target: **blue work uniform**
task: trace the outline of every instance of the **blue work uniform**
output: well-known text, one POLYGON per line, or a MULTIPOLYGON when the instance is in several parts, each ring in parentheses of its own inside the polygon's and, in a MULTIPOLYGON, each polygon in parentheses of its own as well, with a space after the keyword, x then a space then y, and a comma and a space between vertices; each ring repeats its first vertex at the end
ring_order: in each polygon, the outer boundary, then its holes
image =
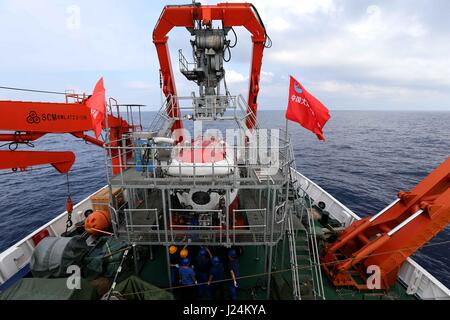
POLYGON ((172 287, 176 287, 179 283, 179 273, 177 265, 180 263, 180 257, 178 252, 177 252, 173 254, 170 254, 170 261, 171 279, 171 283, 172 287))
POLYGON ((198 296, 201 298, 210 296, 210 292, 207 283, 209 279, 209 274, 211 267, 211 262, 209 257, 205 256, 197 256, 196 261, 196 272, 199 284, 198 291, 198 296))
POLYGON ((193 267, 187 266, 183 266, 179 268, 180 283, 186 287, 182 288, 181 291, 181 299, 184 300, 191 300, 196 297, 195 296, 195 280, 194 282, 195 273, 192 268, 193 267))
POLYGON ((212 278, 211 288, 213 299, 221 301, 224 300, 224 282, 223 284, 224 276, 224 265, 221 263, 212 266, 210 270, 210 275, 212 278))
MULTIPOLYGON (((240 277, 239 268, 239 264, 237 259, 234 259, 229 262, 230 274, 230 279, 231 277, 231 272, 232 270, 236 278, 236 282, 238 287, 239 287, 239 282, 238 278, 240 277)), ((230 296, 231 300, 237 300, 237 289, 234 285, 233 279, 232 281, 231 279, 229 286, 230 296)))
POLYGON ((180 283, 183 285, 189 286, 190 285, 194 285, 195 283, 194 281, 195 273, 191 267, 180 267, 179 269, 180 283))

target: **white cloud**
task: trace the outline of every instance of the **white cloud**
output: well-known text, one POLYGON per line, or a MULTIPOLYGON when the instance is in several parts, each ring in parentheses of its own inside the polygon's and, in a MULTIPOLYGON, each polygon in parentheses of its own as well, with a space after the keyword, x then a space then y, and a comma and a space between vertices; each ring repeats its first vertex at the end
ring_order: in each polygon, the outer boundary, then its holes
MULTIPOLYGON (((417 94, 418 90, 413 89, 406 87, 366 84, 331 81, 324 81, 326 82, 314 83, 310 85, 312 89, 318 92, 333 93, 343 94, 357 97, 358 96, 372 99, 381 96, 392 99, 398 99, 410 97, 417 94)), ((420 90, 420 94, 425 94, 430 96, 436 94, 436 92, 432 90, 420 90)))
MULTIPOLYGON (((317 13, 322 13, 329 14, 335 12, 337 8, 334 0, 285 0, 281 1, 265 0, 255 0, 251 2, 262 12, 264 12, 269 16, 270 13, 277 12, 289 12, 293 13, 297 15, 309 15, 317 13)), ((233 2, 243 2, 238 0, 233 2)))
POLYGON ((417 17, 413 16, 406 16, 399 14, 392 13, 390 14, 386 12, 376 5, 372 5, 367 8, 367 16, 361 21, 357 23, 348 25, 346 29, 361 39, 368 39, 368 40, 398 37, 400 35, 415 37, 420 37, 426 35, 426 30, 422 24, 418 22, 417 17))
MULTIPOLYGON (((268 60, 274 63, 280 63, 287 66, 304 68, 308 67, 328 69, 332 70, 341 69, 343 73, 347 67, 359 73, 359 77, 369 80, 392 82, 401 82, 405 84, 436 86, 450 85, 450 61, 443 56, 428 53, 424 54, 409 52, 391 52, 389 43, 374 43, 369 46, 356 42, 350 43, 342 39, 331 39, 327 42, 312 41, 302 50, 295 51, 289 49, 274 51, 268 56, 268 60)), ((450 50, 449 43, 440 45, 450 50)))
POLYGON ((276 16, 274 17, 269 19, 267 23, 266 24, 267 29, 272 30, 270 31, 283 32, 289 30, 292 28, 292 24, 290 23, 284 18, 280 16, 276 16))
POLYGON ((248 76, 245 76, 237 71, 233 70, 226 70, 226 80, 228 84, 242 83, 248 80, 248 76))
MULTIPOLYGON (((273 48, 265 50, 259 102, 261 106, 285 106, 289 74, 295 75, 322 98, 333 104, 354 104, 364 108, 367 104, 389 99, 397 106, 409 106, 417 100, 429 99, 442 109, 450 108, 450 61, 447 56, 450 50, 448 18, 442 13, 448 11, 444 3, 433 4, 433 10, 421 10, 426 5, 416 0, 394 3, 390 0, 377 0, 375 6, 368 6, 359 1, 329 0, 253 0, 273 41, 273 48)), ((133 102, 152 102, 159 88, 158 61, 150 35, 164 5, 180 3, 176 0, 156 2, 98 0, 93 2, 85 0, 0 0, 0 36, 4 50, 0 50, 0 60, 8 62, 0 65, 1 83, 7 85, 22 85, 40 89, 63 90, 70 87, 90 90, 99 76, 104 75, 110 91, 119 98, 123 97, 133 102), (67 30, 67 7, 71 5, 78 5, 81 9, 81 30, 67 30)), ((227 66, 227 81, 232 94, 245 93, 248 89, 248 75, 251 47, 250 38, 244 28, 238 28, 239 44, 233 51, 233 60, 227 66)), ((187 95, 196 89, 195 85, 182 77, 177 70, 177 50, 182 47, 190 57, 189 36, 185 29, 179 28, 171 32, 169 42, 177 88, 180 95, 187 95)))
POLYGON ((272 83, 274 79, 275 75, 273 72, 271 72, 261 71, 261 82, 264 83, 272 83))
MULTIPOLYGON (((294 43, 284 40, 286 36, 274 36, 274 42, 276 46, 267 53, 267 60, 271 63, 281 64, 286 67, 313 68, 334 71, 337 78, 344 78, 351 75, 369 82, 384 82, 388 85, 398 85, 415 87, 420 86, 428 87, 433 86, 442 87, 450 84, 450 61, 443 52, 450 52, 450 43, 442 38, 430 36, 427 29, 417 16, 400 12, 387 11, 378 6, 368 6, 365 18, 356 23, 337 19, 334 23, 327 25, 323 35, 316 37, 310 37, 305 33, 299 35, 294 43)), ((335 79, 323 79, 326 81, 335 79)))

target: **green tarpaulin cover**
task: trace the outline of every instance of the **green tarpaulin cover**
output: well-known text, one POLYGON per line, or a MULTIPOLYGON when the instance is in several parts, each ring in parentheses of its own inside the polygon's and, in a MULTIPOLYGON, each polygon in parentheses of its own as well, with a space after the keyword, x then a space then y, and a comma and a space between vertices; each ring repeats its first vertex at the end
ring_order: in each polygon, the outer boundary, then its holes
POLYGON ((84 280, 81 281, 81 290, 70 290, 67 286, 67 279, 51 279, 29 278, 24 278, 6 291, 0 294, 0 300, 94 300, 98 299, 97 293, 90 283, 84 280))
POLYGON ((135 276, 131 276, 126 280, 122 282, 117 285, 114 291, 121 293, 122 297, 128 300, 175 300, 172 294, 162 289, 152 285, 142 280, 135 276))

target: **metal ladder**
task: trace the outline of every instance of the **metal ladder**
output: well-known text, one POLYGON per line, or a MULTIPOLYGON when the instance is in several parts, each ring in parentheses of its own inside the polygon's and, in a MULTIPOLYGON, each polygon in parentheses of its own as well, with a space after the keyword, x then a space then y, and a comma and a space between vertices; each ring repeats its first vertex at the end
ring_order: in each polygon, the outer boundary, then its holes
POLYGON ((301 292, 299 274, 299 269, 297 261, 297 253, 295 236, 295 232, 293 224, 292 213, 291 208, 289 213, 287 221, 287 235, 289 243, 290 262, 291 268, 294 300, 301 300, 301 292))
MULTIPOLYGON (((298 279, 299 285, 304 287, 301 293, 303 299, 325 299, 320 262, 319 251, 317 241, 317 237, 314 225, 314 221, 310 213, 312 209, 311 202, 305 191, 300 187, 296 186, 296 182, 292 178, 292 172, 290 172, 290 195, 292 198, 294 210, 300 220, 302 220, 303 215, 307 214, 307 226, 296 232, 304 232, 304 236, 297 237, 297 240, 294 240, 295 250, 295 261, 297 268, 296 279, 298 279), (307 290, 307 286, 312 286, 311 290, 307 290)), ((292 223, 292 214, 289 219, 292 223)), ((295 230, 293 230, 295 236, 295 230)))
POLYGON ((175 120, 167 115, 173 108, 174 97, 170 94, 165 100, 163 104, 155 117, 149 127, 150 131, 157 133, 161 137, 170 137, 172 127, 175 121, 175 120))
POLYGON ((314 220, 311 214, 312 208, 311 200, 307 195, 305 191, 299 188, 296 193, 298 196, 300 191, 302 194, 302 199, 303 205, 306 210, 307 220, 308 249, 308 251, 313 283, 313 290, 315 299, 325 299, 325 298, 321 268, 320 255, 319 249, 317 241, 317 236, 315 227, 314 220))

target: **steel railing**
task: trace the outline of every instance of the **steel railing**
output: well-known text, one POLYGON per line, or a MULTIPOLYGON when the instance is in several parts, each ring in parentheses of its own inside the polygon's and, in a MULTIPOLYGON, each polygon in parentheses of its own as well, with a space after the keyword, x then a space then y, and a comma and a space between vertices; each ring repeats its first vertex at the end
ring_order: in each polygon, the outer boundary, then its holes
POLYGON ((200 181, 205 177, 205 167, 210 171, 206 175, 209 180, 226 180, 237 185, 241 181, 257 180, 257 176, 251 174, 258 171, 266 176, 278 176, 283 184, 287 181, 290 170, 292 156, 289 145, 283 145, 279 147, 271 147, 271 157, 262 157, 261 148, 257 146, 231 146, 223 145, 201 146, 188 144, 175 146, 161 146, 154 144, 146 144, 146 141, 134 139, 133 143, 129 146, 129 140, 133 141, 133 135, 124 135, 122 139, 104 144, 107 151, 107 168, 111 170, 120 169, 119 178, 122 184, 126 186, 127 180, 126 175, 129 170, 134 170, 142 174, 133 178, 158 180, 167 179, 176 179, 180 181, 189 180, 190 183, 200 181), (183 151, 188 151, 195 155, 200 150, 201 156, 210 160, 207 166, 202 163, 186 163, 180 160, 179 154, 183 151), (159 155, 165 152, 169 157, 163 160, 159 155), (174 159, 178 161, 178 165, 175 165, 174 159))
POLYGON ((293 296, 295 300, 301 300, 301 291, 299 273, 299 267, 297 259, 297 253, 295 235, 292 218, 292 213, 290 213, 287 222, 287 234, 289 243, 289 247, 290 261, 292 278, 293 288, 293 296))
POLYGON ((152 131, 159 132, 165 122, 180 120, 184 120, 186 115, 193 115, 193 120, 232 120, 238 124, 242 128, 246 128, 246 122, 248 121, 254 124, 254 129, 258 129, 259 126, 256 115, 250 108, 242 95, 235 96, 227 95, 206 96, 202 97, 190 96, 176 96, 168 95, 148 128, 152 131))
POLYGON ((312 251, 310 255, 311 259, 310 259, 313 276, 313 282, 314 294, 316 298, 325 299, 325 295, 324 291, 322 274, 321 270, 320 253, 317 241, 317 237, 314 220, 312 213, 313 208, 311 202, 307 196, 306 192, 300 188, 296 188, 295 194, 298 195, 301 191, 302 195, 301 201, 303 206, 305 206, 308 226, 307 227, 308 241, 310 250, 312 251))

